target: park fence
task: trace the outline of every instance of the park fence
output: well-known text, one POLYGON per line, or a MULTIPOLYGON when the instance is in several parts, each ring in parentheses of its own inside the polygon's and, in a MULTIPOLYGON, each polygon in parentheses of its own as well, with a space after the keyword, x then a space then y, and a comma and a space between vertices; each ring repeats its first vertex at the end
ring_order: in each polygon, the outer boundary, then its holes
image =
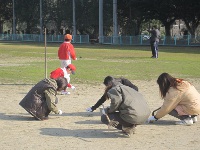
MULTIPOLYGON (((136 36, 103 36, 100 44, 119 45, 149 45, 150 41, 150 37, 147 35, 140 35, 136 36)), ((200 46, 200 36, 196 36, 186 35, 184 36, 173 36, 175 37, 167 36, 162 36, 160 39, 159 45, 172 46, 200 46)), ((0 41, 5 41, 9 42, 13 41, 28 42, 44 42, 44 35, 36 34, 0 34, 0 41)), ((99 43, 99 40, 97 39, 90 39, 89 35, 75 35, 77 36, 73 36, 72 43, 83 44, 94 44, 99 43)), ((59 43, 63 42, 64 39, 64 35, 46 35, 46 41, 49 42, 59 42, 59 43)))

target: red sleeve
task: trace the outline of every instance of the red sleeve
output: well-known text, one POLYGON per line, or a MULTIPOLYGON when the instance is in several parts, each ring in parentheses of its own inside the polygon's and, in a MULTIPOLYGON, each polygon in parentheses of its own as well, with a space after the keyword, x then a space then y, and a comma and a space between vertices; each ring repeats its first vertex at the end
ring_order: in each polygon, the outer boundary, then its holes
POLYGON ((71 88, 72 85, 69 83, 68 83, 67 87, 71 88))
POLYGON ((76 54, 74 48, 74 47, 71 43, 70 51, 71 57, 74 61, 76 58, 76 54))
POLYGON ((60 77, 64 77, 64 74, 61 68, 59 68, 55 70, 50 73, 50 78, 56 79, 60 77))

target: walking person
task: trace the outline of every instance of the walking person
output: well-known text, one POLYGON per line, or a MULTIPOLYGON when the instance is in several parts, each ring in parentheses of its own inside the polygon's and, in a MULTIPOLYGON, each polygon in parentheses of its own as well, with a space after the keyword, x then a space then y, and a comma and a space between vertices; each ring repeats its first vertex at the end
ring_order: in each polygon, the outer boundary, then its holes
POLYGON ((160 31, 158 30, 156 25, 154 26, 153 26, 152 30, 147 30, 151 33, 150 42, 150 43, 152 54, 151 58, 158 58, 158 47, 160 35, 160 31))
POLYGON ((27 94, 21 101, 19 104, 21 106, 28 112, 38 120, 44 120, 48 119, 48 116, 51 111, 57 114, 61 115, 62 113, 62 111, 58 109, 56 105, 58 102, 58 100, 56 96, 57 95, 57 91, 60 91, 65 89, 67 84, 67 80, 64 78, 59 78, 55 79, 46 79, 42 80, 35 85, 27 94))
MULTIPOLYGON (((116 82, 114 78, 104 78, 104 83, 106 87, 106 97, 111 100, 110 107, 108 107, 105 111, 110 119, 111 120, 119 122, 119 123, 116 127, 117 129, 122 130, 122 131, 125 135, 130 137, 135 132, 135 128, 136 126, 144 123, 148 118, 150 114, 150 110, 145 99, 142 94, 135 90, 118 82, 116 82)), ((105 114, 101 116, 101 121, 105 124, 109 123, 105 114)))
POLYGON ((168 114, 177 118, 181 120, 174 123, 180 125, 192 125, 192 124, 197 122, 197 117, 200 113, 200 95, 199 93, 193 85, 189 82, 185 80, 179 78, 175 78, 170 75, 171 74, 165 73, 163 73, 158 77, 157 82, 159 86, 161 96, 164 100, 163 104, 161 107, 154 116, 151 116, 148 120, 149 123, 152 123, 163 117, 168 114))
MULTIPOLYGON (((109 81, 113 79, 114 78, 116 83, 117 82, 118 82, 122 84, 130 87, 137 91, 138 91, 138 87, 132 83, 127 79, 122 77, 120 78, 115 78, 111 76, 107 76, 104 81, 104 85, 109 81)), ((89 112, 93 112, 95 110, 104 103, 107 99, 106 95, 107 95, 106 91, 102 96, 96 103, 96 104, 91 107, 87 108, 86 111, 89 112)))
POLYGON ((64 42, 60 45, 58 52, 58 56, 61 63, 61 68, 67 67, 70 63, 71 65, 71 60, 74 59, 72 60, 77 60, 76 55, 74 48, 75 47, 71 44, 72 36, 73 35, 67 34, 66 34, 64 38, 64 42))

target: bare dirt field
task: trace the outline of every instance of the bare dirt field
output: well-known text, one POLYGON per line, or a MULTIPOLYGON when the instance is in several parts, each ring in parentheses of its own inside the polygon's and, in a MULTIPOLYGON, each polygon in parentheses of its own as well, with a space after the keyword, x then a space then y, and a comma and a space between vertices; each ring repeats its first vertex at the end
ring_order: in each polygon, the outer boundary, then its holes
MULTIPOLYGON (((104 92, 104 86, 100 84, 93 86, 76 84, 76 91, 70 91, 72 95, 58 95, 59 101, 58 106, 64 113, 61 115, 50 114, 49 120, 41 121, 37 121, 20 106, 19 103, 29 90, 31 89, 32 85, 22 85, 0 84, 0 91, 1 94, 0 99, 0 150, 7 150, 62 150, 66 149, 71 150, 126 150, 200 150, 200 121, 191 126, 185 126, 175 125, 174 122, 178 120, 168 115, 153 124, 145 124, 136 127, 136 133, 130 138, 123 136, 121 132, 115 129, 111 130, 108 130, 107 126, 101 123, 99 110, 89 113, 84 110, 96 103, 96 102, 104 92)), ((148 101, 149 106, 152 111, 157 108, 163 103, 159 96, 158 87, 155 80, 151 81, 131 81, 139 87, 139 91, 145 96, 148 101)), ((200 92, 200 79, 191 79, 190 82, 194 84, 198 91, 200 92)), ((105 105, 109 105, 109 101, 106 101, 105 105)))

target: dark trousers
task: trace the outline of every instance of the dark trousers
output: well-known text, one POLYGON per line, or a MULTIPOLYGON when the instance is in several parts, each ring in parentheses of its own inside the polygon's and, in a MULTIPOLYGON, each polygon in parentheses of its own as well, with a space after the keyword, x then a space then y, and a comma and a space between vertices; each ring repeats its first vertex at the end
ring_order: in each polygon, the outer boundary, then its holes
MULTIPOLYGON (((122 130, 122 126, 127 127, 132 127, 134 124, 129 123, 125 121, 120 117, 119 112, 114 112, 116 113, 112 113, 108 114, 109 119, 112 120, 120 122, 119 123, 117 127, 116 128, 120 130, 122 130)), ((107 124, 108 126, 108 121, 105 115, 102 115, 101 118, 102 123, 107 124)))
POLYGON ((158 43, 159 42, 155 41, 150 43, 151 45, 152 57, 158 58, 158 43))
MULTIPOLYGON (((181 120, 183 120, 189 117, 189 115, 185 115, 179 116, 176 110, 172 110, 169 114, 170 115, 181 120)), ((198 115, 191 115, 191 118, 193 118, 198 115)))

